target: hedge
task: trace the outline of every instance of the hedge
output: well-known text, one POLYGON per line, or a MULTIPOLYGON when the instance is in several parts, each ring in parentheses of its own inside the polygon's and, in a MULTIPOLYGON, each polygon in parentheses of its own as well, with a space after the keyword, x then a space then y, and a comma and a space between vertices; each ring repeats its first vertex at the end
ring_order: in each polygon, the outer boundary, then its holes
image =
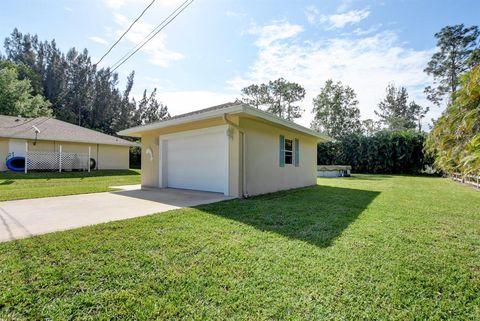
POLYGON ((380 131, 372 136, 356 135, 348 136, 341 140, 319 144, 317 151, 317 165, 352 165, 352 172, 365 173, 408 174, 418 174, 427 166, 432 165, 432 159, 424 155, 423 149, 425 138, 425 134, 411 130, 407 131, 380 131))

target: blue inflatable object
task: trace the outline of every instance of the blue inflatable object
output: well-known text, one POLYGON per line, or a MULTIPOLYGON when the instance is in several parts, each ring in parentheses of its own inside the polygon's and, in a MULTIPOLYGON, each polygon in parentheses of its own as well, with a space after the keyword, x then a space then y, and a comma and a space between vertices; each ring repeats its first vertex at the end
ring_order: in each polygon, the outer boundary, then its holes
POLYGON ((17 172, 24 172, 25 168, 25 158, 23 157, 12 157, 6 160, 6 166, 10 171, 17 172))

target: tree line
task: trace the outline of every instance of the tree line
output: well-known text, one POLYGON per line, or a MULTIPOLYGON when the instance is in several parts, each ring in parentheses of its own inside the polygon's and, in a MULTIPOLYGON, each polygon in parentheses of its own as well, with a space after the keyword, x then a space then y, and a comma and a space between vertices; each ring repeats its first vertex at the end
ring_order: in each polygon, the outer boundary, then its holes
MULTIPOLYGON (((0 114, 31 117, 48 116, 114 135, 118 130, 170 117, 167 107, 158 100, 156 89, 149 93, 145 90, 138 103, 131 95, 135 75, 133 71, 129 74, 124 90, 118 89, 118 75, 107 68, 98 68, 92 61, 87 50, 79 51, 73 47, 63 54, 54 41, 40 41, 36 35, 23 34, 16 29, 4 40, 4 55, 0 55, 0 114)), ((436 167, 445 172, 480 173, 480 121, 479 84, 480 52, 479 41, 480 31, 478 26, 466 27, 461 24, 442 28, 436 35, 437 49, 424 70, 433 80, 433 84, 424 90, 427 99, 434 105, 446 103, 447 107, 439 119, 434 121, 425 145, 425 151, 434 157, 436 167)), ((416 131, 423 137, 421 123, 429 108, 410 101, 406 88, 392 83, 386 85, 385 97, 379 102, 375 113, 379 120, 360 118, 359 103, 355 91, 349 86, 330 79, 325 82, 312 102, 313 119, 311 127, 332 137, 338 142, 346 141, 352 137, 378 137, 385 131, 397 132, 416 131)), ((305 97, 305 89, 299 84, 281 78, 260 84, 253 84, 241 90, 241 101, 292 121, 302 116, 305 111, 299 104, 305 97)), ((389 139, 392 143, 398 140, 389 139)))
MULTIPOLYGON (((446 102, 447 107, 438 120, 432 120, 433 125, 428 135, 423 133, 422 120, 429 111, 430 106, 421 106, 414 101, 409 101, 409 96, 406 88, 392 83, 387 85, 384 99, 379 102, 375 111, 378 120, 369 119, 361 120, 358 100, 355 91, 349 86, 333 80, 327 80, 313 101, 312 113, 315 115, 310 127, 334 138, 334 142, 319 147, 319 164, 343 163, 352 164, 358 171, 383 172, 415 172, 434 160, 437 168, 443 172, 480 173, 480 84, 479 79, 480 59, 479 30, 478 26, 466 27, 462 24, 443 27, 435 36, 437 49, 423 71, 433 78, 433 84, 423 89, 427 99, 432 105, 439 106, 446 102), (398 164, 402 160, 411 165, 404 167, 398 164)), ((242 101, 275 114, 290 121, 300 117, 304 111, 298 104, 305 96, 305 91, 301 85, 281 79, 261 84, 253 84, 242 89, 242 101)))
POLYGON ((113 72, 108 68, 98 68, 92 61, 87 50, 79 51, 75 48, 70 48, 65 54, 58 48, 55 41, 40 41, 36 35, 23 34, 15 28, 10 36, 5 39, 4 44, 5 56, 0 56, 0 114, 29 117, 48 116, 113 135, 120 130, 170 117, 167 106, 163 105, 157 98, 157 93, 156 89, 149 93, 145 90, 142 97, 137 101, 130 96, 134 82, 134 70, 128 76, 124 90, 118 89, 118 74, 113 72))

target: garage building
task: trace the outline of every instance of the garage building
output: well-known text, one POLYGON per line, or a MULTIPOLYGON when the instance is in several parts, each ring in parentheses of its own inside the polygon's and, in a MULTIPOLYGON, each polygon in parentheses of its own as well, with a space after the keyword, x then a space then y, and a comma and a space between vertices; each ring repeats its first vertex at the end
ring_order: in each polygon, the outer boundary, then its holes
POLYGON ((176 116, 166 120, 132 128, 119 132, 119 134, 142 138, 142 187, 166 187, 216 192, 235 197, 242 197, 316 184, 317 164, 316 165, 317 144, 330 138, 310 129, 244 104, 235 102, 216 106, 176 116))

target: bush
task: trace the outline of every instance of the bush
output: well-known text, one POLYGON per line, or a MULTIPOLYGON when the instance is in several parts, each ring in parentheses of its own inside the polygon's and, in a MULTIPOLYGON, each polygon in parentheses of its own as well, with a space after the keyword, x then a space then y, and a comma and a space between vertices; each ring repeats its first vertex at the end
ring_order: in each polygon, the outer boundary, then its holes
POLYGON ((335 164, 352 166, 352 171, 362 173, 416 174, 420 173, 426 165, 431 165, 432 160, 424 156, 423 147, 425 139, 425 134, 416 132, 412 130, 406 131, 382 131, 377 133, 372 136, 356 135, 349 136, 337 141, 319 144, 317 150, 317 164, 322 165, 331 165, 335 164))

